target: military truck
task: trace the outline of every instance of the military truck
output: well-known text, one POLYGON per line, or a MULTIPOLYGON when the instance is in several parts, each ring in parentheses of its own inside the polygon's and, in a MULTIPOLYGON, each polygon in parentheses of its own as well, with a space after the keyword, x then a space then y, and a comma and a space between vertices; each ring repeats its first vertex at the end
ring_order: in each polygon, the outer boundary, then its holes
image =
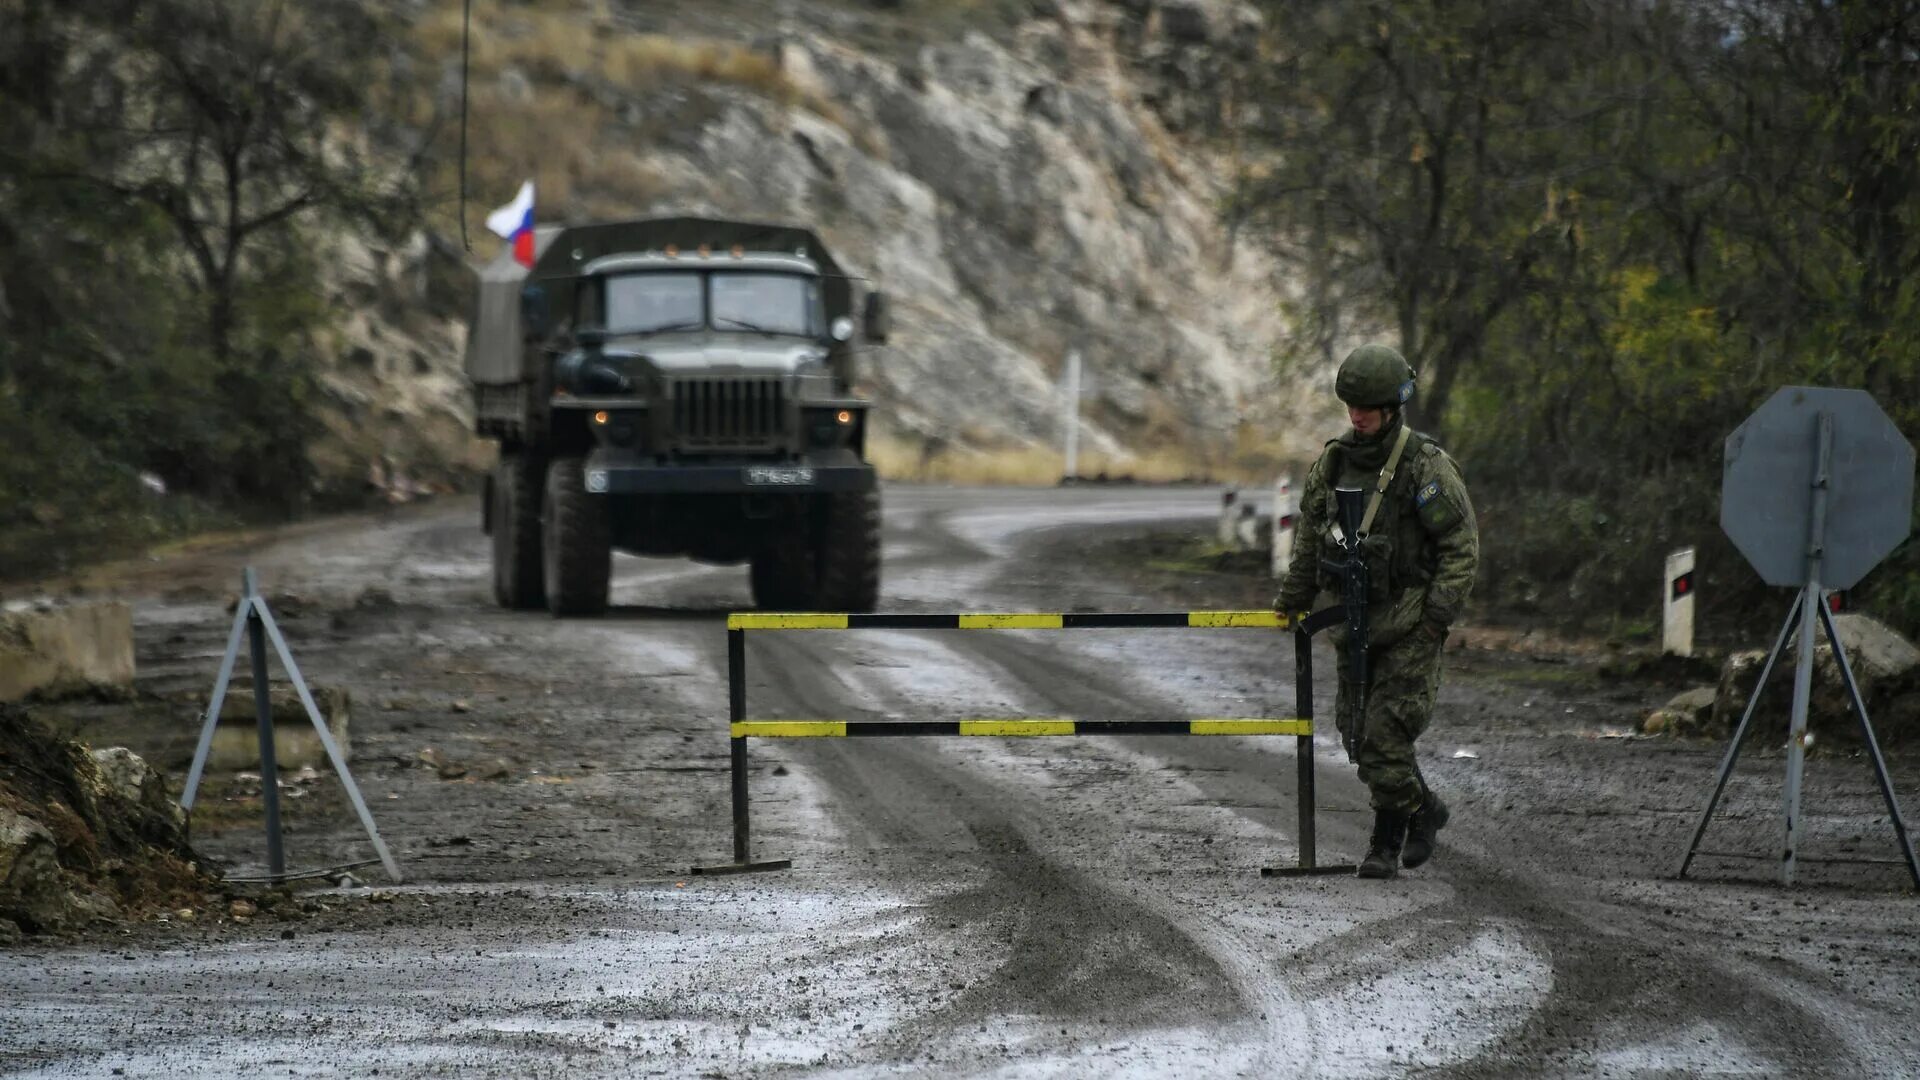
MULTIPOLYGON (((878 598, 880 501, 875 471, 865 458, 870 403, 856 396, 853 284, 815 233, 803 228, 677 217, 536 230, 533 266, 522 266, 509 250, 482 269, 465 364, 475 392, 477 431, 499 443, 499 462, 485 483, 483 526, 491 538, 494 596, 502 606, 571 615, 600 614, 608 605, 612 551, 687 558, 724 565, 749 564, 753 601, 765 609, 871 612, 878 598)), ((864 339, 884 343, 890 321, 885 295, 869 290, 862 310, 864 339)))

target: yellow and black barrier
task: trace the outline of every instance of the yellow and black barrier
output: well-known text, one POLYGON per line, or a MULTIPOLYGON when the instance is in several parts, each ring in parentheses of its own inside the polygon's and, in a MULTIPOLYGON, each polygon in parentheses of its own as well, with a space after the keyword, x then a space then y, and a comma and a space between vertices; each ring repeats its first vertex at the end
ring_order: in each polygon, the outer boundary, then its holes
POLYGON ((1297 719, 1228 719, 1091 721, 1068 719, 1041 718, 1037 719, 984 719, 945 721, 834 721, 816 720, 742 721, 731 724, 731 738, 768 737, 1009 736, 1132 735, 1312 735, 1312 721, 1297 719))
POLYGON ((942 736, 1019 737, 1104 735, 1295 736, 1299 832, 1299 866, 1263 868, 1263 876, 1352 872, 1353 865, 1317 865, 1315 849, 1311 634, 1328 623, 1324 618, 1294 619, 1266 610, 1162 613, 1081 613, 871 614, 809 613, 735 613, 728 618, 729 698, 734 861, 730 863, 692 868, 695 874, 721 874, 789 868, 792 861, 751 859, 747 743, 748 738, 938 737, 942 736), (953 630, 1049 630, 1097 628, 1273 629, 1293 631, 1296 674, 1296 716, 1288 718, 1207 718, 1176 720, 1089 720, 1066 718, 996 718, 937 721, 746 720, 746 632, 872 629, 953 630))
POLYGON ((1214 611, 1163 613, 996 613, 946 614, 735 613, 728 617, 728 630, 965 629, 1004 630, 1032 630, 1118 628, 1257 628, 1284 629, 1292 625, 1287 618, 1271 611, 1214 611))

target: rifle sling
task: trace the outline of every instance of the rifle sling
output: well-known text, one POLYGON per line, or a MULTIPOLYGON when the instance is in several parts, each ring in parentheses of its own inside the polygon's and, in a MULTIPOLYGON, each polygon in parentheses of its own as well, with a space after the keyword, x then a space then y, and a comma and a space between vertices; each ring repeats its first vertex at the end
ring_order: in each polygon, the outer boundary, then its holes
POLYGON ((1404 448, 1409 440, 1411 429, 1403 420, 1393 448, 1378 477, 1376 489, 1369 501, 1359 529, 1360 536, 1367 536, 1388 488, 1397 470, 1404 448))

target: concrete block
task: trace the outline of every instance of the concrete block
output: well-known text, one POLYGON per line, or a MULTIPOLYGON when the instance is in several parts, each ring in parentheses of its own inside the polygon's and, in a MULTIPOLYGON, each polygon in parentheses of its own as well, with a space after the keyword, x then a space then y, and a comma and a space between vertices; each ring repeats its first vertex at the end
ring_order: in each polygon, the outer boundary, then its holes
MULTIPOLYGON (((215 730, 207 768, 223 771, 251 771, 260 768, 260 760, 254 697, 250 680, 235 679, 230 686, 215 730)), ((331 768, 325 750, 291 684, 273 683, 270 688, 277 765, 284 772, 310 766, 322 770, 331 768)), ((310 684, 310 691, 345 761, 351 762, 349 727, 351 704, 349 693, 343 689, 310 684)))
POLYGON ((131 608, 118 602, 0 611, 0 701, 17 701, 37 692, 50 693, 74 692, 93 687, 127 687, 133 683, 135 668, 131 608))

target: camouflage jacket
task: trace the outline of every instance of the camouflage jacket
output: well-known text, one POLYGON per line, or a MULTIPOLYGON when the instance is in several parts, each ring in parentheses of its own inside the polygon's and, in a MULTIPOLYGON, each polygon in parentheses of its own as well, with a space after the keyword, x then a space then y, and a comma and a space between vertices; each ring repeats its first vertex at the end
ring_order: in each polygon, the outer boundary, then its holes
MULTIPOLYGON (((1442 630, 1457 618, 1473 586, 1480 548, 1474 510, 1456 463, 1432 439, 1414 432, 1410 438, 1370 532, 1389 540, 1385 585, 1380 584, 1381 570, 1374 571, 1376 592, 1384 592, 1382 605, 1371 616, 1373 642, 1385 646, 1424 622, 1442 630)), ((1338 581, 1320 563, 1339 554, 1331 534, 1337 513, 1333 488, 1341 483, 1373 490, 1378 475, 1346 467, 1343 445, 1334 440, 1310 469, 1303 490, 1292 559, 1275 601, 1276 611, 1294 614, 1338 603, 1338 581)))

